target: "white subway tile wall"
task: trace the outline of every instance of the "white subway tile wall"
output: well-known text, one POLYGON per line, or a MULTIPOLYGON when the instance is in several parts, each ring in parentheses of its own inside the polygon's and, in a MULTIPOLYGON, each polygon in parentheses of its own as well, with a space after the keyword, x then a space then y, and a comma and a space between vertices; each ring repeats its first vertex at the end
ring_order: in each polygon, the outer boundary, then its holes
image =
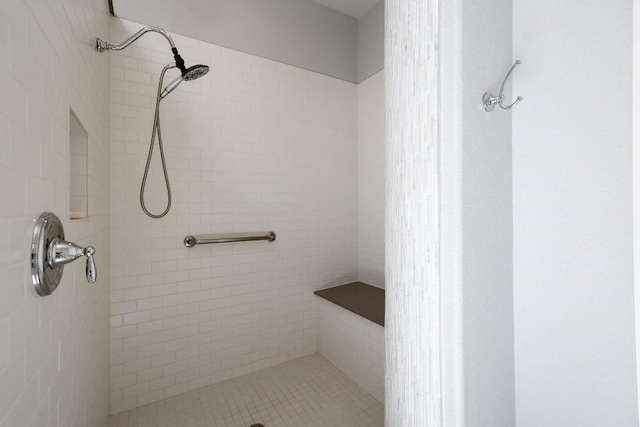
POLYGON ((386 154, 385 135, 385 100, 384 71, 380 71, 358 85, 358 231, 358 270, 359 280, 371 285, 384 288, 384 275, 385 195, 386 154))
POLYGON ((381 403, 384 402, 384 379, 385 360, 384 327, 377 324, 322 298, 317 297, 318 309, 318 352, 336 367, 381 403))
POLYGON ((109 257, 108 234, 109 163, 108 82, 108 58, 95 52, 92 41, 96 36, 109 37, 109 17, 106 2, 99 0, 1 0, 0 5, 0 178, 2 184, 2 201, 0 205, 0 376, 0 427, 34 427, 99 426, 106 425, 109 407, 108 324, 108 273, 109 257), (44 211, 52 211, 62 219, 67 240, 95 247, 98 278, 96 284, 88 284, 84 276, 84 264, 81 260, 67 266, 58 289, 50 296, 40 297, 34 292, 30 276, 30 241, 35 219, 44 211), (89 135, 88 191, 91 219, 71 222, 69 218, 70 185, 70 108, 74 111, 89 135))
MULTIPOLYGON (((357 280, 357 88, 354 84, 181 36, 173 36, 186 64, 205 63, 211 67, 210 73, 198 80, 184 83, 161 102, 161 123, 174 203, 168 216, 156 221, 145 216, 138 205, 139 187, 148 149, 159 74, 163 66, 173 61, 166 40, 157 34, 145 36, 125 51, 111 53, 111 326, 110 347, 111 369, 111 411, 115 413, 317 352, 316 307, 313 290, 357 280), (276 231, 277 241, 202 246, 186 249, 182 241, 187 234, 276 231)), ((146 199, 151 212, 161 211, 167 203, 157 150, 149 177, 146 199)), ((122 41, 142 25, 113 18, 111 40, 122 41)), ((170 81, 178 74, 171 69, 166 80, 170 81)))

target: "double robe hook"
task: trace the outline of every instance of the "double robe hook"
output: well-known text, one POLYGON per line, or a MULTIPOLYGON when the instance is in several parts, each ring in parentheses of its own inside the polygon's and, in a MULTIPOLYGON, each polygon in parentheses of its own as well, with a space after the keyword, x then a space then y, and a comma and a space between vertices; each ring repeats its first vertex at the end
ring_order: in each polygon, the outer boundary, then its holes
POLYGON ((505 85, 508 79, 516 67, 521 64, 521 60, 516 60, 514 64, 509 71, 506 76, 501 85, 499 95, 495 96, 487 92, 482 96, 483 104, 485 111, 489 112, 493 111, 496 104, 505 110, 509 110, 525 98, 518 96, 516 100, 512 104, 508 105, 504 105, 504 93, 503 93, 505 85))

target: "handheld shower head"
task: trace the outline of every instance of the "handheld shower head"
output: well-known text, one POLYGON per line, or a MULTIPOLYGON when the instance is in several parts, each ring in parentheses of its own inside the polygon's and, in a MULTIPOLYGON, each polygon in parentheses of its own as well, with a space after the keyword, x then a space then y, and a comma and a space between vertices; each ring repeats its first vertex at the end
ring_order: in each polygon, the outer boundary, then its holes
POLYGON ((160 95, 160 99, 165 97, 174 90, 184 81, 189 81, 194 80, 203 76, 208 73, 210 68, 205 65, 199 64, 188 68, 182 74, 176 78, 166 86, 160 95))
POLYGON ((184 79, 182 76, 178 76, 165 87, 160 95, 161 99, 165 97, 174 90, 181 84, 184 79))

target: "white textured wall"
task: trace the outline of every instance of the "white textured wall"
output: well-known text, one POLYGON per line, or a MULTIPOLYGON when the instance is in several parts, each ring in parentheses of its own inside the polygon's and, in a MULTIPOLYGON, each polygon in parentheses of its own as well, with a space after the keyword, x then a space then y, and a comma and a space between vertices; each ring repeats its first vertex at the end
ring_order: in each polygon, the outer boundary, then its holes
POLYGON ((628 0, 588 0, 576 4, 564 2, 516 0, 514 4, 514 54, 524 61, 514 80, 514 91, 526 97, 513 116, 514 210, 515 336, 517 410, 518 426, 638 426, 634 337, 632 242, 632 2, 628 0))
POLYGON ((384 72, 380 71, 358 85, 358 223, 358 277, 360 281, 379 287, 384 287, 384 238, 386 149, 385 144, 385 105, 384 72))
MULTIPOLYGON (((442 3, 440 48, 441 72, 441 184, 440 216, 441 232, 441 286, 443 426, 511 427, 515 425, 515 409, 513 337, 511 144, 511 113, 498 109, 489 115, 482 107, 481 98, 484 91, 497 91, 511 64, 511 0, 502 0, 482 3, 466 0, 442 3)), ((506 88, 509 96, 510 84, 506 88)))
POLYGON ((434 1, 400 0, 386 0, 385 49, 387 158, 386 233, 386 398, 386 426, 436 426, 441 424, 439 318, 439 260, 438 133, 437 122, 438 56, 435 49, 438 41, 438 3, 434 1))
POLYGON ((2 290, 0 301, 0 427, 85 426, 105 425, 108 412, 108 272, 109 256, 108 233, 108 58, 95 52, 91 40, 97 36, 108 37, 109 31, 106 2, 85 0, 43 1, 2 0, 0 4, 0 127, 0 195, 0 286, 2 290), (35 219, 44 211, 54 211, 64 223, 66 239, 85 245, 95 245, 98 280, 94 285, 86 283, 83 260, 67 266, 58 289, 48 297, 38 297, 31 283, 29 262, 30 240, 35 219), (69 222, 70 166, 69 112, 71 107, 89 134, 89 196, 90 218, 79 222, 69 222))
POLYGON ((375 323, 322 298, 317 297, 318 302, 318 352, 330 362, 380 402, 384 402, 384 370, 385 358, 384 327, 375 323))
MULTIPOLYGON (((174 200, 171 212, 161 221, 145 217, 138 204, 138 191, 149 142, 153 103, 160 69, 171 60, 165 39, 150 34, 120 54, 112 52, 111 73, 112 256, 111 271, 111 411, 117 412, 317 351, 316 312, 313 290, 357 279, 357 92, 354 84, 181 36, 174 39, 188 64, 200 62, 211 65, 211 72, 200 80, 183 84, 162 102, 162 126, 174 200), (182 241, 187 234, 257 231, 274 230, 278 235, 276 243, 258 242, 185 248, 182 241)), ((149 184, 152 211, 157 209, 164 201, 156 154, 149 184)), ((141 25, 113 19, 112 40, 123 40, 141 25)))
MULTIPOLYGON (((634 275, 634 304, 635 326, 636 331, 640 330, 640 310, 636 309, 640 304, 640 274, 635 273, 640 271, 640 24, 640 0, 633 0, 633 35, 633 108, 632 129, 633 137, 633 201, 633 243, 634 247, 633 251, 634 275)), ((640 383, 640 343, 640 337, 637 332, 635 333, 636 349, 636 384, 640 383)), ((638 407, 640 411, 640 394, 638 397, 638 407)))
POLYGON ((440 99, 439 136, 441 141, 448 141, 439 147, 440 155, 440 255, 442 260, 440 267, 440 280, 444 285, 440 290, 441 312, 441 353, 442 427, 463 427, 465 422, 465 401, 463 323, 464 304, 463 295, 463 263, 462 244, 463 240, 462 219, 462 188, 463 153, 462 146, 464 141, 462 121, 463 117, 463 88, 461 84, 464 68, 462 41, 464 25, 462 18, 463 0, 443 2, 439 11, 440 16, 439 53, 440 69, 439 90, 448 95, 440 99))

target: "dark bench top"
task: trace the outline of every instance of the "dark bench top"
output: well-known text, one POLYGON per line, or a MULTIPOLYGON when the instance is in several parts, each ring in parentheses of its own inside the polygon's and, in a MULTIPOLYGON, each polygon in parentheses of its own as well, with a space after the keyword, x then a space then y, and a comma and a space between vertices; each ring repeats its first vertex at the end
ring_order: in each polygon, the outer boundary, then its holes
POLYGON ((347 284, 316 291, 313 293, 379 325, 384 327, 385 307, 385 290, 360 282, 354 282, 347 284))

